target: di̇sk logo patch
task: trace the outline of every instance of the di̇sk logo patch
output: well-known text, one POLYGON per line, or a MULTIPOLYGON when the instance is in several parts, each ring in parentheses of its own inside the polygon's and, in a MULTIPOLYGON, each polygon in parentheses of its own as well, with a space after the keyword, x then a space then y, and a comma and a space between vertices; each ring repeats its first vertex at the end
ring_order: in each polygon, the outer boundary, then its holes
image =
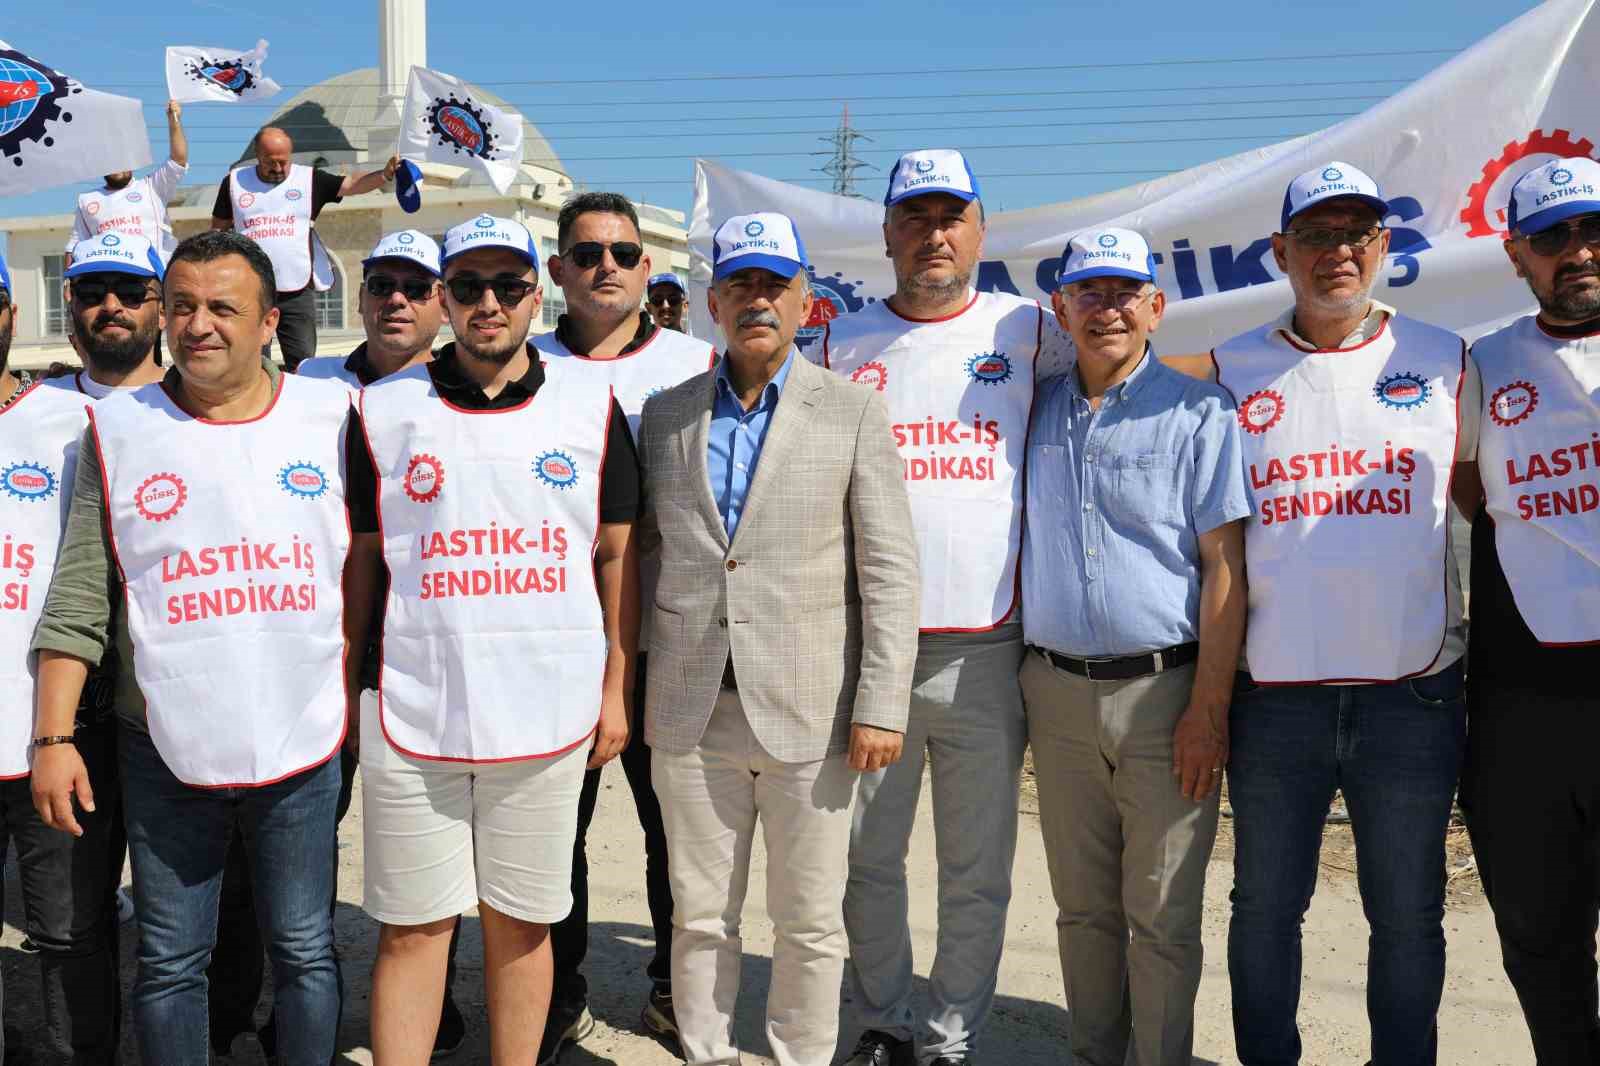
POLYGON ((998 352, 988 352, 972 356, 966 363, 966 369, 972 380, 988 385, 998 385, 1010 379, 1012 375, 1012 366, 1008 356, 998 352))
POLYGON ((92 216, 97 215, 101 209, 101 204, 97 201, 92 201, 86 205, 86 212, 92 216))
POLYGON ((440 459, 424 452, 411 456, 402 483, 402 491, 413 501, 419 503, 430 503, 438 498, 445 480, 445 475, 440 459))
POLYGON ((1241 427, 1246 432, 1257 435, 1264 434, 1281 420, 1285 407, 1284 398, 1273 389, 1263 389, 1248 395, 1238 408, 1238 416, 1241 427))
POLYGON ((239 200, 240 207, 248 208, 254 204, 256 198, 254 194, 246 192, 240 195, 239 200))
POLYGON ((855 369, 850 375, 850 380, 856 382, 870 386, 881 392, 885 390, 887 382, 887 370, 884 364, 875 360, 864 363, 855 369))
POLYGON ((1538 389, 1529 382, 1518 380, 1501 386, 1492 395, 1488 410, 1492 419, 1501 426, 1510 427, 1525 421, 1538 406, 1538 389))
POLYGON ((26 461, 12 464, 0 471, 0 489, 12 497, 31 502, 43 500, 55 494, 58 484, 57 476, 47 466, 34 462, 26 461))
POLYGON ((1374 387, 1374 394, 1379 403, 1392 409, 1413 409, 1424 405, 1431 396, 1431 388, 1424 378, 1414 373, 1400 372, 1378 380, 1374 387))
POLYGON ((496 141, 489 121, 482 110, 474 105, 470 99, 461 100, 452 95, 444 98, 434 98, 428 109, 428 123, 440 146, 451 148, 456 153, 485 158, 493 151, 496 141))
POLYGON ((578 478, 578 469, 575 462, 571 456, 559 450, 551 450, 540 455, 534 461, 533 468, 540 480, 559 489, 565 490, 573 486, 578 478))
POLYGON ((309 462, 300 461, 288 464, 280 470, 278 478, 281 487, 292 496, 315 499, 327 493, 328 481, 321 468, 309 462))
POLYGON ((147 520, 158 522, 171 520, 182 508, 187 501, 187 487, 179 476, 171 472, 161 472, 146 478, 135 491, 134 502, 138 513, 147 520))

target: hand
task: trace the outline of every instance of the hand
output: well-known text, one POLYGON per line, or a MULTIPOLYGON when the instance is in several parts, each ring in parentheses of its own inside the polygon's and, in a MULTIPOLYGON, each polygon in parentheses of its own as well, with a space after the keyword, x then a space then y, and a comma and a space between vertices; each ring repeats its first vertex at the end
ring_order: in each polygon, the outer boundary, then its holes
POLYGON ((84 834, 73 812, 73 796, 85 812, 93 812, 95 808, 93 792, 85 765, 75 745, 64 743, 35 748, 30 778, 32 797, 35 808, 46 825, 78 837, 84 834))
POLYGON ((1174 731, 1173 776, 1178 779, 1182 795, 1197 803, 1206 799, 1221 783, 1221 769, 1225 766, 1228 755, 1227 719, 1225 709, 1216 713, 1215 719, 1220 725, 1215 724, 1212 712, 1205 707, 1191 704, 1180 719, 1174 731))
POLYGON ((904 738, 903 734, 895 731, 867 725, 852 725, 847 763, 852 769, 863 772, 875 771, 886 767, 897 761, 901 756, 904 738))
POLYGON ((174 121, 181 121, 182 106, 180 102, 174 99, 170 99, 167 103, 166 112, 168 118, 174 121))
POLYGON ((383 170, 383 175, 385 182, 392 182, 400 164, 400 157, 395 155, 390 157, 383 170))
POLYGON ((587 769, 597 769, 617 756, 626 748, 630 735, 630 729, 624 704, 621 696, 604 696, 599 721, 595 733, 591 755, 587 764, 587 769))

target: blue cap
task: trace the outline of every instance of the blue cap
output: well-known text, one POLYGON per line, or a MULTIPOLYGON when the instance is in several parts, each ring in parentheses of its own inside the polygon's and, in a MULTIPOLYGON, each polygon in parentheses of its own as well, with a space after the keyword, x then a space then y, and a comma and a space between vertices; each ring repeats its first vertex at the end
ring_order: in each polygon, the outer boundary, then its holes
POLYGON ((395 197, 405 213, 414 213, 421 208, 421 190, 422 174, 419 167, 410 160, 401 160, 395 174, 395 197))
POLYGON ((497 247, 509 249, 531 264, 538 275, 540 267, 538 247, 534 237, 520 222, 484 214, 453 227, 445 233, 442 263, 445 267, 461 254, 482 248, 497 247))
POLYGON ((751 268, 764 269, 787 279, 804 269, 806 262, 806 250, 794 222, 786 215, 775 212, 760 212, 730 217, 716 231, 713 241, 713 281, 738 271, 751 268))
POLYGON ((1062 266, 1057 276, 1057 287, 1098 277, 1121 277, 1150 282, 1155 281, 1155 262, 1144 236, 1133 230, 1109 227, 1102 227, 1081 232, 1071 238, 1062 256, 1062 266))
POLYGON ((3 288, 9 295, 12 291, 12 285, 8 267, 2 254, 0 256, 0 288, 3 288))
POLYGON ((1317 204, 1334 199, 1351 198, 1367 204, 1377 211, 1381 219, 1388 214, 1388 204, 1382 197, 1377 183, 1368 174, 1347 163, 1336 161, 1298 175, 1287 187, 1283 201, 1280 231, 1286 231, 1292 218, 1317 204))
POLYGON ((931 149, 910 152, 902 155, 891 172, 884 204, 889 206, 911 197, 931 193, 947 193, 968 202, 980 198, 978 183, 962 153, 953 149, 931 149))
POLYGON ((1600 212, 1600 164, 1586 156, 1553 160, 1524 174, 1512 186, 1507 214, 1508 229, 1522 235, 1534 234, 1574 216, 1600 212))
POLYGON ((414 229, 406 229, 381 236, 368 255, 362 262, 364 268, 381 259, 397 259, 414 263, 437 277, 442 273, 439 246, 430 236, 414 229))
POLYGON ((91 273, 114 272, 163 279, 164 267, 158 254, 145 238, 136 234, 109 231, 78 241, 72 248, 72 263, 63 274, 68 279, 91 273))
POLYGON ((647 280, 646 292, 660 284, 672 285, 686 294, 687 290, 681 279, 674 272, 661 272, 653 275, 647 280))

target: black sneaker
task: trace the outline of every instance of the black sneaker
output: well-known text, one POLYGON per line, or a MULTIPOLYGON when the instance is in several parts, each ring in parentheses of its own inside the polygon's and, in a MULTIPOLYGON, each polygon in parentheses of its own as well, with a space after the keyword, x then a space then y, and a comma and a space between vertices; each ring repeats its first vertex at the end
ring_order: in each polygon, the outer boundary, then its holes
POLYGON ((540 1066, 550 1066, 557 1061, 561 1052, 566 1046, 580 1042, 594 1031, 596 1022, 589 1010, 587 1003, 582 1001, 570 1004, 551 1004, 536 1064, 540 1066))
POLYGON ((912 1040, 900 1040, 886 1033, 876 1030, 867 1030, 862 1035, 853 1053, 840 1066, 915 1066, 915 1049, 912 1040))
POLYGON ((672 995, 670 985, 654 984, 640 1018, 645 1029, 656 1036, 676 1043, 678 1034, 672 995))
POLYGON ((464 1016, 447 988, 445 995, 439 1023, 430 1061, 437 1061, 447 1058, 460 1050, 466 1036, 466 1026, 464 1016))

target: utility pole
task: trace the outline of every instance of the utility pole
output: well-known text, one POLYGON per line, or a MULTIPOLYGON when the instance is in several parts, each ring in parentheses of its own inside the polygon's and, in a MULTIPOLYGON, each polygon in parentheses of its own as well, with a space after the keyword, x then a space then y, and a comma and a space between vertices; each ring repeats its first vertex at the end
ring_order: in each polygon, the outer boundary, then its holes
POLYGON ((830 135, 820 138, 832 150, 827 153, 830 157, 820 170, 833 178, 832 191, 838 195, 859 198, 863 198, 853 190, 856 171, 863 168, 877 168, 855 156, 854 147, 855 141, 872 141, 872 138, 850 127, 847 103, 843 108, 839 127, 830 135))

